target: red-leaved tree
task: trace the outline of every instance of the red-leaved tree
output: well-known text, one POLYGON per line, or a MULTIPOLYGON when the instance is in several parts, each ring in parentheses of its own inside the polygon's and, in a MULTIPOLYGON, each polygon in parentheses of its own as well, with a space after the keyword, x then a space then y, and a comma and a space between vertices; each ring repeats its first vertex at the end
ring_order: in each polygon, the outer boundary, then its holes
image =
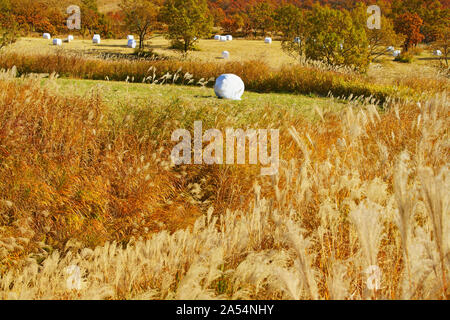
POLYGON ((423 21, 419 15, 415 13, 414 14, 407 12, 396 17, 394 24, 396 32, 404 35, 405 37, 404 48, 407 52, 412 46, 416 46, 419 43, 424 39, 424 35, 420 31, 421 26, 423 25, 423 21))

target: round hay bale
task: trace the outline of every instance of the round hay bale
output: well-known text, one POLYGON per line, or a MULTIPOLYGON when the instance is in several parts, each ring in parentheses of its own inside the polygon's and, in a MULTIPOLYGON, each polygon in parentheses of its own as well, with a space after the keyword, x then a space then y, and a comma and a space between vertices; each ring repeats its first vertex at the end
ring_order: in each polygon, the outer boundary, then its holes
POLYGON ((239 76, 232 74, 223 74, 217 78, 215 83, 214 90, 218 98, 223 99, 236 100, 240 100, 244 92, 245 88, 244 82, 242 80, 239 76))
POLYGON ((62 44, 62 40, 57 38, 56 38, 54 39, 53 40, 53 45, 61 46, 62 44))
POLYGON ((128 39, 127 47, 132 48, 136 48, 136 41, 134 39, 130 39, 129 41, 128 39))
POLYGON ((101 38, 99 34, 94 34, 93 39, 94 40, 92 40, 94 44, 100 44, 101 40, 101 38))
POLYGON ((48 40, 51 39, 51 35, 48 33, 43 33, 43 38, 48 40))
POLYGON ((230 55, 228 51, 223 51, 222 54, 223 59, 229 59, 230 55))
POLYGON ((271 44, 272 42, 272 38, 268 37, 266 37, 264 41, 266 44, 271 44))
POLYGON ((393 55, 395 57, 397 57, 401 55, 401 50, 394 50, 393 55))
POLYGON ((68 35, 67 40, 67 42, 70 42, 74 40, 74 39, 73 35, 68 35))
POLYGON ((227 41, 232 41, 233 39, 234 38, 230 35, 227 35, 225 36, 227 41))

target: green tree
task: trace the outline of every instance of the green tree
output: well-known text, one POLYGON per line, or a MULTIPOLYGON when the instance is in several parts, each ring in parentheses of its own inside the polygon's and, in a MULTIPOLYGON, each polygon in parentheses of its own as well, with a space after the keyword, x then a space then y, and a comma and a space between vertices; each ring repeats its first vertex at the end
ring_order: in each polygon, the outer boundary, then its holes
POLYGON ((167 25, 168 31, 166 37, 172 41, 173 47, 181 51, 186 55, 189 51, 194 49, 196 43, 200 37, 209 37, 212 31, 213 23, 213 19, 208 8, 208 4, 206 0, 166 0, 164 7, 161 10, 161 20, 167 25))
POLYGON ((335 10, 328 7, 323 7, 319 5, 315 5, 312 11, 307 14, 307 20, 305 44, 305 56, 310 59, 323 61, 331 65, 340 66, 349 66, 362 72, 366 70, 369 64, 369 59, 368 42, 365 29, 366 24, 354 19, 347 10, 335 10))
MULTIPOLYGON (((381 15, 381 28, 379 29, 376 28, 372 29, 366 27, 365 30, 368 42, 368 48, 370 60, 372 61, 385 54, 386 54, 386 46, 394 46, 402 44, 404 40, 404 36, 395 32, 393 22, 385 15, 381 15)), ((360 3, 352 12, 353 19, 358 25, 362 25, 366 24, 368 15, 367 14, 367 6, 362 3, 360 3)))
POLYGON ((393 22, 388 18, 382 15, 381 20, 381 29, 367 29, 367 37, 369 44, 369 55, 372 61, 386 53, 386 46, 395 46, 404 42, 404 36, 395 32, 393 22))
POLYGON ((124 21, 127 28, 131 33, 136 33, 139 37, 139 49, 143 49, 145 40, 159 24, 158 18, 160 7, 160 1, 154 0, 122 0, 120 6, 124 14, 124 21))
POLYGON ((302 9, 291 4, 280 6, 277 10, 276 9, 274 18, 277 31, 281 33, 282 41, 281 43, 283 51, 295 58, 300 58, 304 53, 304 49, 303 42, 304 44, 306 26, 302 9))

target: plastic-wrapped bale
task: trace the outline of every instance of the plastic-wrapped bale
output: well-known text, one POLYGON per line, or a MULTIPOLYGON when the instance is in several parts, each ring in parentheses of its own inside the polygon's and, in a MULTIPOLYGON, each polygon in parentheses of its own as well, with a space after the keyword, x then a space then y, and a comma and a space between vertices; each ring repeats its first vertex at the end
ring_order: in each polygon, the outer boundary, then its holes
POLYGON ((51 39, 51 35, 48 33, 43 33, 43 38, 48 40, 51 39))
POLYGON ((134 36, 132 35, 127 35, 127 41, 132 40, 134 40, 134 36))
POLYGON ((94 34, 93 38, 92 40, 94 44, 100 44, 101 40, 101 38, 99 34, 94 34))
POLYGON ((401 51, 399 50, 394 50, 393 55, 395 57, 397 57, 401 55, 401 51))
POLYGON ((230 35, 227 35, 225 36, 227 41, 232 41, 233 39, 234 38, 230 35))
POLYGON ((74 39, 73 35, 68 35, 67 40, 67 42, 70 42, 74 40, 74 39))
POLYGON ((62 40, 60 39, 55 38, 54 40, 53 38, 53 45, 61 46, 62 44, 62 40))
POLYGON ((266 44, 271 44, 272 42, 272 38, 268 37, 266 37, 264 41, 266 44))
POLYGON ((227 51, 223 51, 222 54, 223 59, 228 59, 230 56, 229 52, 227 51))
POLYGON ((442 51, 440 50, 436 50, 432 53, 436 56, 442 56, 442 51))
POLYGON ((388 46, 390 47, 387 47, 387 51, 392 52, 396 51, 394 50, 396 49, 392 46, 388 46))
POLYGON ((242 80, 239 76, 232 74, 223 74, 217 78, 215 83, 214 90, 217 97, 221 99, 240 100, 244 92, 245 88, 244 82, 242 80))
POLYGON ((127 46, 130 48, 136 48, 136 41, 133 39, 129 39, 131 40, 128 40, 127 46))
POLYGON ((214 38, 214 40, 220 40, 221 35, 220 37, 220 35, 215 35, 214 38))
POLYGON ((226 36, 220 36, 220 41, 222 42, 226 42, 227 40, 226 36))

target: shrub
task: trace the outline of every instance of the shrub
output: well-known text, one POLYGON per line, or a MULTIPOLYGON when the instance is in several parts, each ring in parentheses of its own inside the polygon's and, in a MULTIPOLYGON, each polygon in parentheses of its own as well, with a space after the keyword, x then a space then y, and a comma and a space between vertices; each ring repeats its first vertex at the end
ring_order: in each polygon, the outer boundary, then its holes
POLYGON ((410 63, 412 62, 414 57, 412 53, 408 52, 402 52, 399 56, 395 57, 394 61, 404 63, 410 63))

